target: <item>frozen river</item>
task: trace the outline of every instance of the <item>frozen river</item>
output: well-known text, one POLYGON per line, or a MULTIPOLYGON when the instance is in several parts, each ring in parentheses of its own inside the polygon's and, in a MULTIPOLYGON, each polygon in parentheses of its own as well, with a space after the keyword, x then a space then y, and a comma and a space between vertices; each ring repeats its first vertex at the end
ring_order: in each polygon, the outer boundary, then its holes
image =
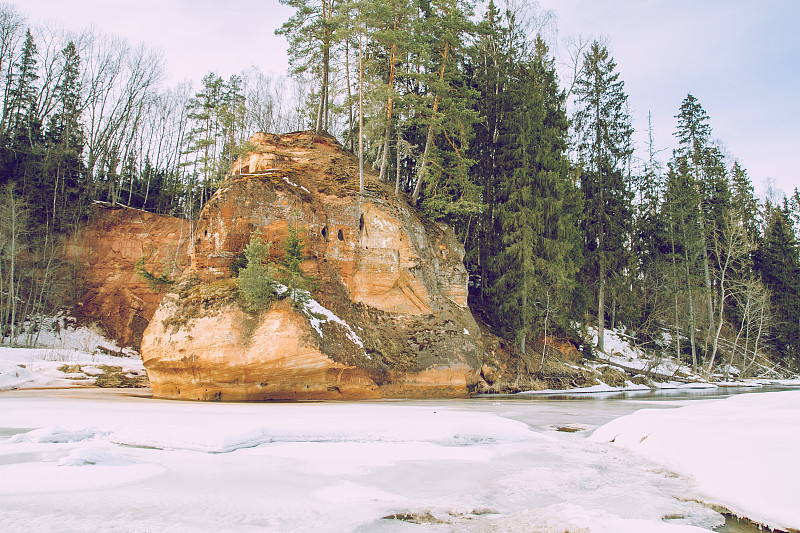
POLYGON ((153 400, 144 393, 90 389, 0 392, 0 531, 229 532, 400 532, 411 531, 506 532, 674 532, 707 530, 720 525, 723 517, 699 501, 694 481, 617 447, 589 440, 593 428, 643 408, 670 409, 704 399, 723 397, 742 390, 582 397, 497 397, 458 401, 394 401, 353 403, 251 404, 214 404, 153 400))

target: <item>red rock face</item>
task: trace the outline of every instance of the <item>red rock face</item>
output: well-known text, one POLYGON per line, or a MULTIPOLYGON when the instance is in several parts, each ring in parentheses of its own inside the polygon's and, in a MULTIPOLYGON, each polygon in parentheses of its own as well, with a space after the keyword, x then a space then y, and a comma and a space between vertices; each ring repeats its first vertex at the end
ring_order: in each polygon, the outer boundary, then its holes
POLYGON ((404 200, 395 198, 391 187, 369 174, 365 194, 359 195, 357 161, 331 138, 301 133, 279 136, 258 134, 251 139, 259 149, 234 165, 233 174, 202 210, 191 249, 191 266, 161 303, 143 337, 142 355, 157 397, 237 400, 465 396, 477 380, 480 331, 467 306, 467 274, 462 262, 463 252, 451 230, 422 221, 404 200), (254 315, 243 311, 230 268, 257 229, 278 260, 290 224, 299 229, 308 254, 302 270, 316 278, 318 287, 311 296, 326 310, 318 316, 296 309, 284 299, 254 315))
POLYGON ((136 348, 140 346, 143 332, 156 310, 163 295, 153 291, 135 271, 135 263, 144 256, 147 270, 161 274, 165 266, 174 266, 179 271, 188 265, 186 252, 189 238, 189 223, 179 219, 122 207, 114 208, 97 207, 89 222, 74 234, 65 246, 65 254, 70 261, 74 261, 83 277, 78 300, 77 313, 81 319, 98 322, 121 347, 132 346, 136 348))

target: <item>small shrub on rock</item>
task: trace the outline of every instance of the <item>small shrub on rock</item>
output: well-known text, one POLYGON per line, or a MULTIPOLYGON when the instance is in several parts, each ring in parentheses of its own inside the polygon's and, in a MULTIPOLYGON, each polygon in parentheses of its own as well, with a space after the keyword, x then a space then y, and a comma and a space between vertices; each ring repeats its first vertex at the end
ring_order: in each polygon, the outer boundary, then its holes
POLYGON ((259 311, 268 305, 274 297, 276 287, 274 279, 274 265, 265 262, 270 252, 270 243, 264 243, 258 231, 252 235, 249 244, 245 247, 244 255, 247 260, 247 266, 239 270, 239 275, 237 282, 239 293, 245 302, 245 308, 251 312, 259 311))

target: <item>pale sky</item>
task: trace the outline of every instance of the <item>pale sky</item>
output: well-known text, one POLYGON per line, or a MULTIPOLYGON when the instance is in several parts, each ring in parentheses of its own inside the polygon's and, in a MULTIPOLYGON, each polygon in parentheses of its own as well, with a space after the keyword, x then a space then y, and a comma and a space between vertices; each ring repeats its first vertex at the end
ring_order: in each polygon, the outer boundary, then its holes
MULTIPOLYGON (((758 191, 768 177, 787 193, 800 186, 800 33, 800 0, 540 0, 541 7, 556 12, 559 41, 569 36, 604 37, 625 84, 639 144, 644 154, 648 112, 652 112, 657 146, 663 163, 670 158, 679 105, 690 91, 710 116, 713 133, 748 172, 758 191)), ((197 87, 202 76, 211 70, 226 78, 256 64, 264 73, 286 73, 286 41, 273 33, 293 11, 274 0, 27 0, 13 4, 33 22, 53 19, 75 30, 91 25, 102 30, 162 50, 167 62, 168 86, 189 78, 197 87)))

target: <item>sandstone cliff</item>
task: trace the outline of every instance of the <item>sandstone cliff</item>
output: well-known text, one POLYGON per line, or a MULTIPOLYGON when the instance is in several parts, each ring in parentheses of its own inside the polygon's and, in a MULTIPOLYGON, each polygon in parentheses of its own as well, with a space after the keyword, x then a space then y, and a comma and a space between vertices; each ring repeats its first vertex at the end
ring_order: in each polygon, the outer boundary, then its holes
POLYGON ((78 303, 75 312, 79 319, 99 323, 119 346, 139 348, 143 333, 160 302, 162 295, 149 288, 144 280, 135 273, 135 263, 144 257, 146 269, 160 273, 166 265, 179 271, 188 265, 187 249, 189 233, 189 222, 180 219, 122 207, 111 208, 97 205, 89 221, 69 238, 65 246, 65 256, 75 269, 78 277, 75 298, 78 303))
POLYGON ((202 210, 190 248, 191 264, 163 300, 142 337, 142 356, 156 397, 231 400, 300 399, 345 399, 395 397, 466 396, 477 383, 483 349, 481 332, 467 305, 467 273, 463 265, 463 250, 450 229, 422 221, 403 199, 396 199, 391 188, 369 172, 365 195, 359 195, 357 160, 332 138, 308 133, 282 135, 256 134, 250 141, 258 148, 236 163, 229 178, 202 210), (229 266, 239 257, 254 231, 259 230, 264 239, 273 242, 272 252, 278 260, 290 223, 297 225, 309 253, 302 269, 318 281, 311 306, 301 311, 283 299, 254 314, 244 311, 229 266))

